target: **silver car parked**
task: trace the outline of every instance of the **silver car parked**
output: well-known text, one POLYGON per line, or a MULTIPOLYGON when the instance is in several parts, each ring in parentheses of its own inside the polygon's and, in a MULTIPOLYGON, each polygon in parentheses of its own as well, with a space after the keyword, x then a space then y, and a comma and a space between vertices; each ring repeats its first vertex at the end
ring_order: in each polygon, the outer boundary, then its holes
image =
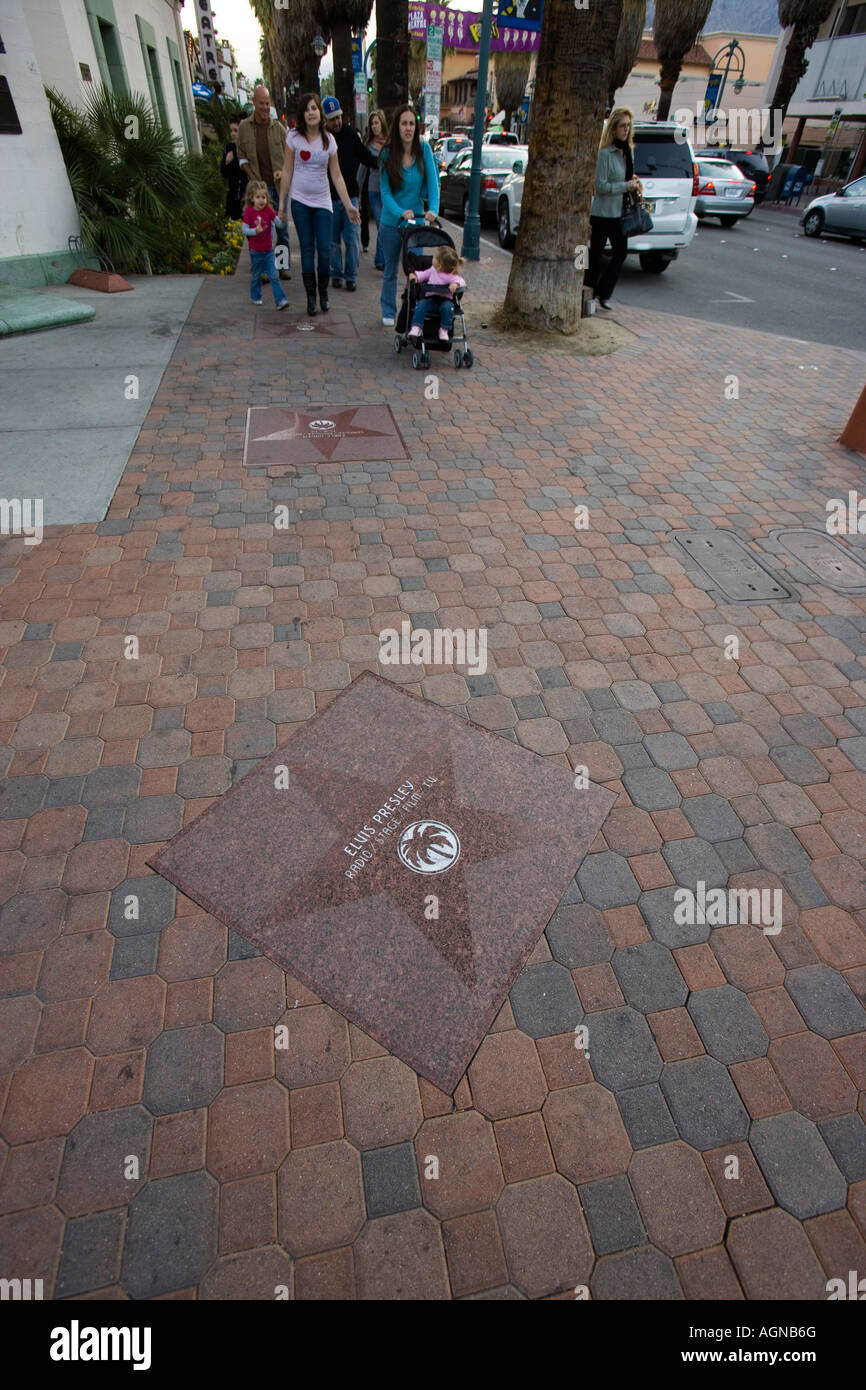
POLYGON ((698 157, 698 189, 695 208, 695 213, 699 220, 708 217, 718 218, 722 225, 731 227, 752 212, 755 204, 756 184, 734 164, 721 158, 710 158, 698 157))
POLYGON ((806 236, 816 237, 826 233, 866 240, 866 175, 831 194, 817 197, 808 204, 800 220, 806 236))

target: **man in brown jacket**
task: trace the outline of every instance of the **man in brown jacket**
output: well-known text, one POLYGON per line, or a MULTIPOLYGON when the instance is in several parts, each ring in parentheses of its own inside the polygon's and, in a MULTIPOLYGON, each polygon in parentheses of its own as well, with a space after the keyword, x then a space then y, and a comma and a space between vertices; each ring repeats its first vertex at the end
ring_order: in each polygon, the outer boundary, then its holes
MULTIPOLYGON (((270 116, 271 103, 268 88, 259 84, 253 91, 253 115, 241 121, 237 141, 239 163, 249 179, 262 180, 267 186, 270 200, 275 210, 279 208, 279 186, 286 145, 286 132, 280 121, 270 116)), ((276 254, 277 264, 280 268, 280 279, 288 280, 291 260, 288 228, 277 229, 277 247, 285 250, 276 254)))

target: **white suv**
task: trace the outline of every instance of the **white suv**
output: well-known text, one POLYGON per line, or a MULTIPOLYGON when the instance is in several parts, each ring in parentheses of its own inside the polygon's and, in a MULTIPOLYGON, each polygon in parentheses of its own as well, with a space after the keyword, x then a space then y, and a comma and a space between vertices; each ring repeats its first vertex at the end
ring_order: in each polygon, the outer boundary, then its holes
MULTIPOLYGON (((652 231, 629 238, 628 253, 639 255, 641 268, 648 273, 661 273, 693 239, 697 226, 695 203, 697 188, 697 164, 683 128, 672 122, 636 123, 634 133, 634 168, 643 185, 643 192, 653 220, 652 231)), ((504 247, 513 246, 519 225, 525 170, 516 168, 502 184, 497 204, 497 223, 499 242, 504 247)))

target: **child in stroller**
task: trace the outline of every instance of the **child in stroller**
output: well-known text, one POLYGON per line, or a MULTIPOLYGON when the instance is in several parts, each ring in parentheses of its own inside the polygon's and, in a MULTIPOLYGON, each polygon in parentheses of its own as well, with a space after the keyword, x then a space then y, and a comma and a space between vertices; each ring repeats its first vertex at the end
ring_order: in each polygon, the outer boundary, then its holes
POLYGON ((456 272, 462 261, 449 234, 438 224, 431 225, 410 223, 403 232, 402 262, 407 278, 395 330, 394 350, 398 353, 406 346, 412 347, 412 368, 429 367, 431 350, 453 352, 454 367, 472 367, 473 355, 467 344, 462 298, 465 282, 456 272), (422 254, 425 248, 433 251, 433 256, 422 254))

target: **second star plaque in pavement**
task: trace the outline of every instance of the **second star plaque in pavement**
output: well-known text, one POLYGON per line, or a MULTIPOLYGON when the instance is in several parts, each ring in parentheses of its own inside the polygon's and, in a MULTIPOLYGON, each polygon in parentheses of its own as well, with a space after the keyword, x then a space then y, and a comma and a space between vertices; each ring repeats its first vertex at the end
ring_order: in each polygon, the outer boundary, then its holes
POLYGON ((151 866, 444 1092, 453 1092, 616 798, 612 792, 592 784, 577 790, 570 769, 494 735, 367 672, 158 853, 151 866))
POLYGON ((356 462, 368 460, 384 461, 409 458, 408 453, 390 407, 383 405, 347 405, 326 407, 316 410, 279 406, 249 407, 243 464, 248 467, 280 464, 315 465, 321 462, 356 462))

